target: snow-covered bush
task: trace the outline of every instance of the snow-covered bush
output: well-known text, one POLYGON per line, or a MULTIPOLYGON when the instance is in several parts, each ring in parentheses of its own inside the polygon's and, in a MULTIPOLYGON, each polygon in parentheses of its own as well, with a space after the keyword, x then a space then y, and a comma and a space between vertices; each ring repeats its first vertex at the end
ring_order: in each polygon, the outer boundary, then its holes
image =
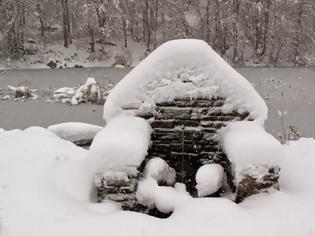
POLYGON ((100 88, 97 84, 95 80, 96 79, 89 77, 91 78, 88 78, 85 84, 81 86, 76 90, 74 95, 71 99, 71 104, 73 105, 77 105, 80 103, 87 102, 101 104, 105 101, 104 100, 103 95, 100 88))
POLYGON ((130 67, 130 59, 126 56, 128 55, 121 54, 117 54, 119 55, 116 55, 114 59, 115 59, 114 65, 117 66, 130 67))

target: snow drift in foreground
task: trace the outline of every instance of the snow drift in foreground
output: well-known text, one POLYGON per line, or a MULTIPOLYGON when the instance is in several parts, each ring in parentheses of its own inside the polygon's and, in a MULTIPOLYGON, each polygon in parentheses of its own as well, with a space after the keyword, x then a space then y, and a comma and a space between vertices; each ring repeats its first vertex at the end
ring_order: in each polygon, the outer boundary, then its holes
POLYGON ((224 61, 208 44, 200 40, 184 39, 182 40, 175 40, 165 43, 154 51, 116 85, 108 97, 104 106, 104 113, 103 117, 107 121, 120 114, 124 113, 123 108, 135 107, 137 109, 141 109, 144 105, 146 108, 154 106, 154 100, 167 100, 177 96, 176 95, 194 97, 198 96, 207 97, 215 97, 219 96, 227 98, 225 106, 226 112, 236 110, 240 112, 249 111, 252 118, 263 124, 267 117, 267 107, 264 101, 247 80, 224 61))
POLYGON ((34 236, 53 235, 65 236, 69 235, 84 236, 88 235, 101 236, 105 235, 114 236, 132 235, 169 236, 214 235, 229 236, 233 235, 248 236, 277 236, 281 235, 290 236, 309 236, 315 234, 315 188, 312 182, 315 178, 315 141, 311 139, 302 139, 284 146, 285 150, 285 157, 282 165, 280 181, 281 191, 268 194, 255 195, 238 205, 227 199, 221 198, 200 198, 194 199, 188 198, 183 202, 175 206, 175 211, 169 219, 158 219, 139 213, 120 211, 117 206, 110 203, 91 203, 90 197, 92 185, 91 161, 87 151, 59 138, 45 129, 39 128, 30 128, 24 131, 17 130, 0 132, 0 236, 13 236, 30 235, 34 236))
POLYGON ((49 126, 47 129, 52 132, 54 133, 61 138, 69 141, 73 142, 81 140, 86 140, 93 139, 97 133, 103 129, 103 127, 98 126, 90 124, 79 122, 65 122, 67 123, 62 123, 49 126))

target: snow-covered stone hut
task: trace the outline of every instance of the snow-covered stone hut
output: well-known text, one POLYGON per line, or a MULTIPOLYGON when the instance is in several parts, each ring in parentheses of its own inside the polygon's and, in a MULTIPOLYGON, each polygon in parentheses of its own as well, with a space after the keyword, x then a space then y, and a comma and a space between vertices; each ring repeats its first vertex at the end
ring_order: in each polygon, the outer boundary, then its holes
MULTIPOLYGON (((153 188, 147 187, 148 181, 138 187, 138 180, 152 178, 157 185, 167 185, 174 186, 175 181, 186 184, 184 188, 175 185, 176 193, 180 192, 190 196, 205 196, 219 193, 223 188, 221 183, 211 191, 207 191, 207 187, 203 188, 203 179, 211 178, 213 168, 202 168, 205 170, 197 171, 201 166, 216 163, 222 166, 225 174, 227 185, 223 187, 235 191, 235 174, 232 170, 229 156, 240 151, 236 148, 229 150, 230 145, 225 145, 227 133, 235 129, 228 124, 240 121, 249 121, 238 124, 248 131, 248 126, 259 127, 249 129, 257 129, 261 132, 254 147, 262 136, 278 147, 278 143, 269 135, 264 132, 263 126, 267 116, 267 108, 265 103, 248 81, 230 66, 205 42, 198 40, 174 40, 164 44, 153 52, 116 85, 109 95, 104 106, 104 115, 107 125, 96 137, 90 150, 95 160, 95 170, 98 175, 97 185, 99 197, 119 201, 128 206, 138 204, 151 208, 156 207, 161 211, 168 213, 170 209, 166 210, 157 203, 153 193, 159 187, 153 188), (195 177, 198 171, 199 175, 195 177)), ((278 165, 272 161, 267 163, 268 167, 265 171, 268 175, 271 166, 278 165)), ((270 187, 277 178, 270 177, 270 187)), ((222 173, 217 168, 213 173, 222 173)), ((267 145, 263 148, 271 148, 267 145)))

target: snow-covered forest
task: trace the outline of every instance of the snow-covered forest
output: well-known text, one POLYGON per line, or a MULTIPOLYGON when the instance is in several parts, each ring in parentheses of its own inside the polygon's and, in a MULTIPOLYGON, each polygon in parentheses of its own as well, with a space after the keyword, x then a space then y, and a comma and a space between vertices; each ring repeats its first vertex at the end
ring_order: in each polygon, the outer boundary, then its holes
POLYGON ((76 47, 76 52, 62 58, 69 61, 79 56, 80 51, 84 51, 84 60, 93 61, 105 61, 112 57, 112 64, 122 64, 126 66, 134 66, 150 52, 165 41, 178 38, 193 38, 202 39, 208 43, 224 58, 234 65, 265 65, 278 66, 293 65, 297 66, 314 65, 315 61, 315 2, 310 0, 181 0, 31 0, 0 0, 0 62, 11 60, 28 61, 32 58, 31 63, 47 63, 47 59, 42 54, 49 54, 51 58, 64 52, 63 46, 67 48, 76 47))

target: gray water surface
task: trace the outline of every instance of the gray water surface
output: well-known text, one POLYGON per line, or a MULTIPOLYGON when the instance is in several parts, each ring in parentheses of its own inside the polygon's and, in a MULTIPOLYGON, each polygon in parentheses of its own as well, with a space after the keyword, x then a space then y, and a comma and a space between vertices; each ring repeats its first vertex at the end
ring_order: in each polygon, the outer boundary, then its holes
MULTIPOLYGON (((315 68, 235 68, 251 82, 259 93, 265 100, 269 109, 269 117, 266 123, 267 130, 276 136, 280 133, 282 133, 281 120, 278 114, 279 109, 282 113, 288 113, 283 119, 286 126, 295 125, 303 137, 315 137, 315 127, 313 124, 315 117, 315 68)), ((48 103, 43 100, 32 101, 28 100, 26 102, 16 101, 0 101, 0 128, 9 129, 21 128, 22 129, 32 126, 39 126, 46 127, 52 124, 64 122, 75 121, 85 122, 100 125, 105 125, 102 116, 103 106, 84 104, 77 106, 71 106, 67 104, 53 103, 48 103)), ((77 86, 85 82, 87 77, 95 77, 97 81, 106 83, 110 82, 115 84, 131 70, 129 69, 87 68, 79 68, 77 69, 41 69, 0 71, 0 88, 7 88, 8 85, 15 86, 27 86, 33 89, 52 89, 69 86, 70 87, 77 86)))

